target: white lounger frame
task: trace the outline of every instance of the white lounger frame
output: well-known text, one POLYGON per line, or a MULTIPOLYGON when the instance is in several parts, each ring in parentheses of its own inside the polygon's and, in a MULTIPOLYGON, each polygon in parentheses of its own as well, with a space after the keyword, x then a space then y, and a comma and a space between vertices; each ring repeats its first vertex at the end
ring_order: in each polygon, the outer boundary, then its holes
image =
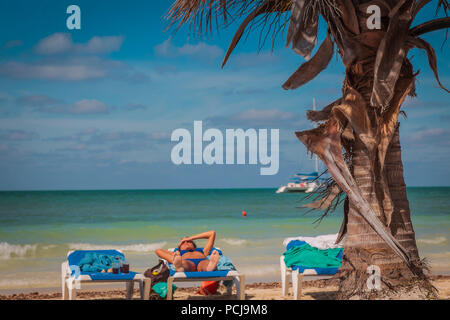
POLYGON ((287 267, 284 261, 284 257, 282 254, 280 257, 281 280, 282 286, 282 295, 287 297, 289 289, 288 287, 289 285, 289 273, 291 274, 293 293, 293 300, 300 300, 302 292, 302 282, 304 278, 310 280, 329 279, 333 277, 333 275, 318 275, 314 269, 307 269, 301 274, 298 269, 294 270, 287 267))
MULTIPOLYGON (((236 295, 238 300, 245 300, 245 276, 234 270, 230 270, 226 276, 220 277, 201 277, 195 278, 191 277, 187 278, 184 272, 177 272, 173 275, 168 277, 167 284, 167 300, 173 300, 172 284, 175 282, 190 282, 209 281, 232 280, 236 288, 236 295)), ((227 287, 227 295, 232 295, 232 285, 227 287)), ((174 252, 174 247, 168 250, 174 252)), ((163 261, 168 265, 168 261, 164 260, 163 261)), ((215 249, 221 250, 219 247, 215 249)))
MULTIPOLYGON (((71 270, 68 264, 67 260, 61 264, 61 270, 62 292, 62 300, 76 300, 76 283, 105 283, 126 282, 126 299, 132 299, 134 291, 134 286, 135 282, 139 282, 140 294, 141 299, 148 300, 150 295, 151 282, 151 278, 147 278, 142 274, 138 273, 132 280, 92 280, 89 275, 80 275, 76 278, 71 275, 71 270)), ((74 251, 71 251, 66 255, 68 256, 74 251)), ((119 249, 118 251, 122 253, 119 249)))

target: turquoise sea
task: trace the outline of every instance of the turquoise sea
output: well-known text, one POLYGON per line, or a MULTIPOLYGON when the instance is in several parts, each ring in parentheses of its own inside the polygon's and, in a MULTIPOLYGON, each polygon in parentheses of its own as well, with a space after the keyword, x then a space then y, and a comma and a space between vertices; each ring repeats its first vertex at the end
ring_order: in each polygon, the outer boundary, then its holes
MULTIPOLYGON (((0 290, 60 287, 60 266, 70 249, 106 249, 115 248, 123 250, 134 270, 141 271, 156 264, 157 260, 154 250, 158 248, 168 248, 176 246, 180 238, 213 229, 218 233, 216 243, 242 272, 246 273, 248 282, 259 281, 279 281, 279 257, 283 251, 282 242, 284 238, 302 235, 311 236, 338 232, 342 217, 342 210, 332 213, 319 224, 313 224, 320 215, 300 208, 304 194, 275 194, 275 189, 198 189, 194 190, 134 190, 112 191, 62 191, 0 192, 0 290), (247 211, 247 217, 242 217, 242 210, 247 211)), ((408 188, 412 217, 421 257, 427 257, 434 273, 450 275, 450 187, 422 188, 408 188)))

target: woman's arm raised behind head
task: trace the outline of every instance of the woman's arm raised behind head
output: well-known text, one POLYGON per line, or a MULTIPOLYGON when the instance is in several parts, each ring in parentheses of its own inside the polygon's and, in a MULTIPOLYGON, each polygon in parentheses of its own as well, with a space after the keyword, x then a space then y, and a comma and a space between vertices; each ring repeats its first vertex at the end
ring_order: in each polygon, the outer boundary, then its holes
POLYGON ((211 253, 211 249, 213 248, 215 240, 216 233, 213 229, 212 231, 207 232, 208 236, 208 240, 207 243, 204 248, 203 251, 205 255, 206 256, 207 256, 211 253))

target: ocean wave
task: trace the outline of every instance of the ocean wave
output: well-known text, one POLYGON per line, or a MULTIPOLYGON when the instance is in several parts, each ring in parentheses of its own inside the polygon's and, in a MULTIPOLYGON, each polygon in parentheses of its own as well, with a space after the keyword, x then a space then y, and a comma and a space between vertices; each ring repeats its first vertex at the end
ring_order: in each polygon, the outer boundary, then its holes
POLYGON ((450 252, 448 251, 444 252, 436 253, 427 254, 426 256, 432 259, 450 259, 450 252))
POLYGON ((100 244, 78 243, 69 243, 69 249, 74 250, 106 250, 111 249, 120 250, 126 252, 151 252, 157 249, 165 246, 168 242, 160 242, 156 243, 139 244, 121 245, 114 245, 100 244))
POLYGON ((23 258, 27 256, 33 255, 35 253, 37 246, 37 244, 22 244, 24 245, 16 244, 10 244, 6 242, 0 242, 0 258, 1 260, 5 260, 13 258, 23 258))
POLYGON ((280 273, 280 266, 278 265, 257 265, 259 266, 251 265, 239 265, 238 269, 240 273, 244 274, 248 274, 250 278, 261 277, 274 276, 278 276, 280 273))
POLYGON ((229 238, 225 238, 221 240, 230 245, 236 246, 240 246, 246 243, 248 241, 244 239, 229 238))
POLYGON ((58 245, 52 244, 48 245, 44 245, 43 244, 42 249, 46 250, 50 250, 58 247, 56 246, 58 245))
POLYGON ((417 242, 427 244, 441 244, 446 242, 447 240, 447 238, 443 236, 438 236, 440 237, 436 237, 429 239, 418 239, 417 242))

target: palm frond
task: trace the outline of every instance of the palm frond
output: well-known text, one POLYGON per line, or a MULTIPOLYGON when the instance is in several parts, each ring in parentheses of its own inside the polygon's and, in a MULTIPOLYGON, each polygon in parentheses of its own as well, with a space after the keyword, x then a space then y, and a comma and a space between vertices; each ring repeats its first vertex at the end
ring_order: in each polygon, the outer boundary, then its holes
POLYGON ((390 19, 388 28, 378 48, 375 62, 374 73, 374 82, 370 102, 372 106, 379 108, 383 111, 387 108, 394 94, 395 86, 399 76, 400 72, 406 53, 404 46, 413 16, 413 10, 415 3, 413 0, 402 0, 390 12, 390 19))
MULTIPOLYGON (((442 8, 444 10, 444 14, 447 16, 448 15, 447 12, 450 8, 450 6, 447 0, 439 0, 437 5, 436 8, 436 13, 434 14, 438 15, 439 11, 442 8)), ((416 16, 425 5, 431 2, 431 0, 418 0, 416 3, 414 8, 413 17, 417 17, 416 16)))
POLYGON ((450 17, 443 17, 445 18, 440 18, 425 22, 410 29, 410 35, 415 36, 417 36, 437 30, 446 29, 450 27, 450 17))
POLYGON ((250 23, 259 16, 263 14, 267 14, 273 12, 272 10, 280 10, 280 7, 272 5, 272 1, 267 0, 257 7, 247 16, 239 27, 234 36, 230 44, 222 64, 222 68, 224 67, 228 60, 231 54, 240 40, 245 31, 245 30, 250 23))
POLYGON ((317 75, 327 67, 333 55, 334 51, 334 46, 330 36, 330 32, 327 32, 327 37, 323 42, 314 56, 308 61, 302 64, 296 72, 282 85, 285 90, 295 89, 315 78, 317 75))
POLYGON ((437 64, 437 60, 436 56, 435 51, 431 45, 426 41, 418 37, 410 37, 407 41, 417 48, 425 50, 428 56, 428 60, 430 68, 431 68, 440 87, 444 90, 450 93, 450 91, 444 87, 440 81, 438 71, 437 64))
POLYGON ((214 25, 219 29, 227 26, 230 18, 232 22, 240 18, 249 14, 264 3, 270 8, 269 12, 286 11, 290 8, 291 0, 176 0, 165 17, 169 22, 168 28, 177 31, 182 25, 189 24, 190 31, 195 37, 199 37, 212 31, 214 25))
POLYGON ((292 43, 292 48, 295 52, 304 57, 308 60, 312 51, 316 45, 318 28, 318 18, 320 14, 329 19, 336 19, 343 14, 335 0, 316 0, 312 1, 298 0, 293 0, 291 11, 289 27, 286 39, 286 48, 292 43))
POLYGON ((332 178, 328 178, 319 188, 318 190, 314 192, 305 197, 302 201, 309 200, 310 195, 313 197, 313 202, 308 203, 303 205, 302 207, 311 209, 306 212, 306 214, 316 210, 320 210, 324 211, 319 218, 312 223, 320 223, 328 214, 333 212, 337 210, 338 205, 342 203, 346 196, 344 192, 340 188, 333 180, 332 178))
POLYGON ((414 18, 423 7, 430 2, 432 1, 430 0, 418 0, 415 5, 413 15, 414 18))
POLYGON ((331 115, 332 108, 340 104, 342 100, 342 98, 340 98, 326 106, 321 110, 307 110, 306 116, 308 120, 312 121, 313 122, 318 122, 325 121, 329 119, 331 115))
POLYGON ((438 5, 436 10, 436 14, 438 14, 439 11, 442 7, 446 16, 447 16, 447 12, 450 8, 450 6, 447 0, 439 0, 438 5))

